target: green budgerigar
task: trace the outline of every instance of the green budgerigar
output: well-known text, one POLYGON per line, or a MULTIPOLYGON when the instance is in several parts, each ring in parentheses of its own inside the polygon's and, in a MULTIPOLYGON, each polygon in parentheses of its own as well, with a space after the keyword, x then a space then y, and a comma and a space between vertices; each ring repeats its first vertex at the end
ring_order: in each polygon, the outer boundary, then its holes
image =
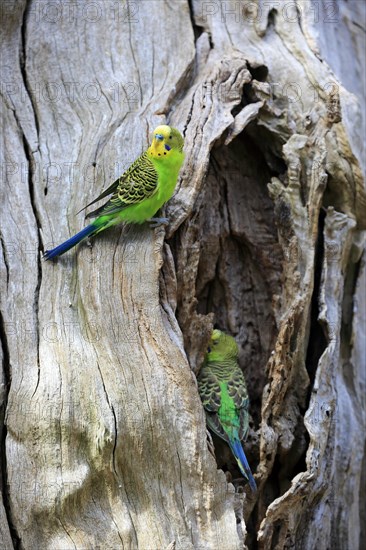
POLYGON ((161 125, 155 129, 150 147, 132 163, 125 173, 89 204, 85 208, 113 193, 109 200, 102 206, 87 215, 87 217, 97 217, 94 221, 78 233, 54 249, 45 251, 44 259, 49 260, 63 254, 85 239, 121 222, 141 224, 146 221, 150 221, 156 224, 167 222, 166 218, 153 218, 159 209, 172 197, 177 181, 179 172, 184 159, 183 145, 184 139, 178 130, 166 125, 161 125))
POLYGON ((201 399, 205 410, 208 427, 217 435, 228 443, 242 473, 253 491, 256 491, 257 487, 243 449, 241 441, 246 439, 249 426, 249 400, 244 376, 238 364, 238 356, 239 352, 237 344, 234 338, 215 328, 212 334, 204 361, 198 376, 198 386, 201 399))

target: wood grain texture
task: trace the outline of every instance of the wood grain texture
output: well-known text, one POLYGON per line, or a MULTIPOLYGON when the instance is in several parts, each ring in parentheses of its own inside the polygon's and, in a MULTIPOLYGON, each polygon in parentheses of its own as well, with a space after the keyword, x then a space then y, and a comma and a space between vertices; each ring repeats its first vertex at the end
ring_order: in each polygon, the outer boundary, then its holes
POLYGON ((335 15, 329 14, 326 2, 261 3, 143 0, 139 1, 54 3, 19 0, 2 3, 2 116, 4 127, 1 152, 1 335, 0 422, 2 468, 0 514, 1 548, 48 549, 90 548, 165 549, 315 548, 357 548, 363 539, 361 495, 365 424, 364 406, 365 272, 362 256, 366 221, 361 102, 365 96, 356 76, 362 73, 362 29, 354 24, 363 17, 353 2, 340 1, 335 15), (165 122, 184 130, 186 159, 175 195, 164 210, 170 219, 168 228, 116 227, 51 264, 41 261, 41 251, 68 238, 86 224, 83 215, 75 215, 146 149, 152 129, 165 122), (217 465, 207 444, 205 421, 195 380, 213 324, 236 336, 251 399, 251 425, 246 450, 260 489, 255 497, 242 489, 237 469, 225 446, 214 440, 217 465))

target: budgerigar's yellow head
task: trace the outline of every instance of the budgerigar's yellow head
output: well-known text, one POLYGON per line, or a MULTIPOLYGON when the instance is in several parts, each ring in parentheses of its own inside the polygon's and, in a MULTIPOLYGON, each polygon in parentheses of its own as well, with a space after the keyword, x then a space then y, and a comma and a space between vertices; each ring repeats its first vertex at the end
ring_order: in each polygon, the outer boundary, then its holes
POLYGON ((177 152, 182 153, 184 142, 184 140, 181 134, 178 130, 167 125, 160 125, 154 130, 151 145, 148 150, 148 155, 156 159, 163 159, 168 157, 177 152))
POLYGON ((220 361, 224 359, 235 359, 237 360, 239 352, 238 345, 233 337, 215 328, 212 333, 211 339, 209 343, 206 356, 209 361, 220 361))

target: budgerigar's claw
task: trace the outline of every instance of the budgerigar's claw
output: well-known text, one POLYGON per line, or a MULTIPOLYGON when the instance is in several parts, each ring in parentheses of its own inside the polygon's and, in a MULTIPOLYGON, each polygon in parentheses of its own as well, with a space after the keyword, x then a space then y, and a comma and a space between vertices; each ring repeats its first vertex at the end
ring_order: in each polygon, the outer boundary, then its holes
POLYGON ((156 228, 160 226, 161 225, 166 225, 169 223, 169 219, 164 217, 158 217, 156 218, 154 217, 147 220, 150 224, 151 229, 152 228, 156 228))

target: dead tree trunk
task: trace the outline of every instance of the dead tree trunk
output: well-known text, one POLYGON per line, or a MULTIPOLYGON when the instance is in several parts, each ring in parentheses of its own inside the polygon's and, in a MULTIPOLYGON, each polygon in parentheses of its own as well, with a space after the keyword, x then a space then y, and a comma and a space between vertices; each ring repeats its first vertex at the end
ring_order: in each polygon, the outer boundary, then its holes
POLYGON ((360 499, 365 462, 365 270, 362 261, 366 203, 362 174, 364 114, 359 103, 366 98, 360 75, 365 75, 363 2, 290 2, 175 0, 88 2, 2 1, 1 355, 1 548, 64 550, 90 548, 156 549, 358 549, 366 521, 360 499), (167 230, 144 227, 114 228, 54 263, 43 263, 40 252, 84 227, 84 216, 75 214, 125 169, 147 147, 150 131, 160 123, 170 123, 185 132, 186 160, 175 196, 166 209, 171 222, 167 230), (237 338, 251 399, 252 430, 246 447, 259 487, 257 496, 238 490, 237 472, 225 447, 215 443, 217 466, 230 472, 234 485, 218 470, 214 457, 208 452, 205 423, 193 372, 197 373, 213 323, 237 338))

